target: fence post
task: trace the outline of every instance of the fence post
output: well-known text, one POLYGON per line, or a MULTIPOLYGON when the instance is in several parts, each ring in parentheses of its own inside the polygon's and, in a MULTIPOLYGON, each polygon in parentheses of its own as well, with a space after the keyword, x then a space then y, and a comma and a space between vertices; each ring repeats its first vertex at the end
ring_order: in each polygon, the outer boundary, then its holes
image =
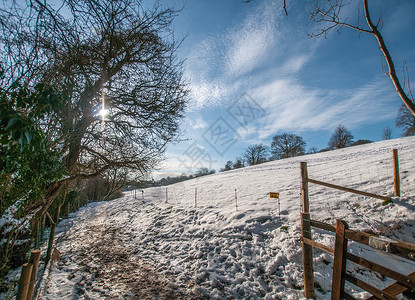
POLYGON ((346 265, 347 241, 345 238, 345 231, 348 227, 347 223, 343 220, 337 219, 335 239, 334 256, 332 283, 331 300, 339 300, 344 298, 345 271, 346 265))
POLYGON ((237 191, 235 188, 235 199, 236 211, 238 211, 237 197, 237 191))
POLYGON ((32 250, 31 253, 30 262, 33 266, 31 273, 30 280, 30 282, 27 294, 27 299, 32 299, 33 294, 36 281, 37 272, 38 268, 38 263, 39 265, 41 251, 39 250, 32 250))
POLYGON ((400 177, 399 166, 398 149, 394 149, 392 150, 393 156, 393 162, 394 180, 394 196, 396 197, 400 197, 400 177))
MULTIPOLYGON (((315 299, 314 286, 314 274, 313 265, 312 248, 313 247, 303 242, 302 244, 303 256, 303 265, 304 287, 304 294, 307 299, 315 299)), ((301 218, 302 238, 306 238, 311 240, 311 235, 310 214, 308 213, 301 213, 301 218)))
POLYGON ((22 267, 21 276, 20 278, 18 291, 16 299, 19 300, 26 300, 28 292, 29 284, 32 270, 33 266, 31 263, 24 263, 22 267))
POLYGON ((301 176, 301 185, 302 203, 303 213, 309 213, 309 202, 308 183, 308 179, 307 162, 300 162, 301 176))
POLYGON ((195 189, 195 207, 197 207, 197 186, 195 189))
MULTIPOLYGON (((308 181, 307 162, 300 162, 301 176, 301 183, 302 205, 301 223, 302 233, 302 237, 312 239, 311 233, 311 229, 309 209, 308 181)), ((315 298, 314 287, 314 274, 313 265, 312 246, 309 245, 303 242, 302 245, 303 255, 304 289, 304 294, 307 299, 315 298)))

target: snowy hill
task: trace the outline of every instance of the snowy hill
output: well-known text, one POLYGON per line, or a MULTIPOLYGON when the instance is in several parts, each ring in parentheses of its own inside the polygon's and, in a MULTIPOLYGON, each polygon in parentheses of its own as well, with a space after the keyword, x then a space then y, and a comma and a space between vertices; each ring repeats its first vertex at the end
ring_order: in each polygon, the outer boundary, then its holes
MULTIPOLYGON (((156 187, 137 192, 137 200, 132 193, 122 198, 107 202, 91 203, 58 224, 56 246, 62 253, 60 261, 43 283, 41 299, 152 299, 195 298, 234 299, 303 299, 303 288, 300 231, 300 161, 307 161, 310 178, 382 195, 393 196, 392 148, 399 149, 400 169, 402 197, 394 199, 392 204, 383 205, 381 200, 365 197, 310 184, 310 211, 312 219, 333 223, 338 218, 344 219, 352 229, 367 230, 415 244, 415 136, 352 147, 344 149, 276 161, 202 177, 165 187, 156 187), (280 192, 280 208, 277 200, 269 198, 269 192, 280 192)), ((332 256, 320 251, 314 251, 315 275, 318 288, 316 292, 319 299, 330 299, 332 256)), ((381 261, 407 274, 415 270, 415 264, 407 262, 393 262, 389 258, 381 261)), ((366 272, 357 272, 379 287, 385 287, 391 283, 366 272)), ((333 236, 313 231, 313 239, 328 245, 333 244, 333 236)), ((378 261, 372 250, 351 244, 349 248, 378 261)), ((354 297, 363 298, 365 293, 353 290, 354 297)))

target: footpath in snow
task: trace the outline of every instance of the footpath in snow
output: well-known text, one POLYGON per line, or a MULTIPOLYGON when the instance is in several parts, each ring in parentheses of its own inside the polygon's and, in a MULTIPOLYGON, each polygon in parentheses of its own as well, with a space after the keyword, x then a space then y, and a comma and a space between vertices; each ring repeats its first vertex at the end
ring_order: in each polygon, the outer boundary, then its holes
MULTIPOLYGON (((300 235, 300 161, 307 161, 310 178, 382 195, 393 195, 392 148, 399 149, 402 197, 394 199, 392 204, 383 205, 381 200, 355 195, 310 184, 310 212, 313 219, 334 224, 337 218, 344 219, 352 229, 365 230, 415 244, 415 137, 380 142, 333 151, 271 162, 203 177, 164 187, 156 187, 137 192, 137 200, 132 193, 122 198, 106 202, 91 203, 61 222, 57 229, 56 246, 61 253, 61 258, 50 274, 46 274, 42 284, 41 299, 257 299, 303 299, 302 258, 300 235), (280 192, 280 202, 269 197, 269 192, 280 192)), ((329 254, 316 250, 314 256, 316 289, 318 299, 330 299, 333 258, 329 254)), ((371 249, 351 243, 348 250, 408 274, 415 270, 415 263, 405 260, 395 261, 388 257, 380 257, 371 249)), ((348 271, 382 289, 393 282, 350 265, 348 271)), ((333 236, 313 230, 313 239, 328 245, 333 245, 333 236)), ((348 291, 357 298, 364 299, 369 294, 356 289, 348 291)))

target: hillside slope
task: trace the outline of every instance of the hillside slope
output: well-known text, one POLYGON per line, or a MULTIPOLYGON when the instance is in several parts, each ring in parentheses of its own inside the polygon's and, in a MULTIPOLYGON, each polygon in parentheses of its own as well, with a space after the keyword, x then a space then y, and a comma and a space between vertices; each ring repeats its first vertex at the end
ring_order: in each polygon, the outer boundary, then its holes
MULTIPOLYGON (((393 203, 384 206, 380 200, 310 185, 310 211, 313 219, 334 223, 337 218, 343 218, 352 229, 368 230, 415 244, 415 136, 358 146, 334 151, 281 160, 198 178, 166 187, 156 187, 137 192, 137 200, 133 194, 108 202, 91 203, 59 224, 56 246, 62 253, 61 260, 44 281, 41 299, 151 299, 198 298, 231 299, 303 299, 303 288, 300 231, 300 161, 307 161, 309 178, 383 195, 393 195, 392 148, 399 149, 403 197, 394 199, 393 203), (280 202, 269 197, 269 192, 280 192, 280 202)), ((314 256, 318 299, 330 299, 332 256, 316 250, 314 256)), ((349 249, 406 273, 414 272, 415 264, 408 261, 394 261, 377 257, 372 250, 351 244, 349 249)), ((374 285, 385 287, 392 282, 349 267, 349 271, 368 278, 374 285)), ((313 231, 313 238, 328 245, 333 244, 333 236, 313 231)), ((365 293, 353 290, 354 297, 365 298, 365 293)))

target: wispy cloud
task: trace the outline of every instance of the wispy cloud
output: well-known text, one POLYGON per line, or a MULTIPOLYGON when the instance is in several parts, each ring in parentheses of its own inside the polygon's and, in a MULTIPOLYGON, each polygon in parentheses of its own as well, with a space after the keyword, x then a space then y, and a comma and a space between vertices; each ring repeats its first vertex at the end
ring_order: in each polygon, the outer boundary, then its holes
POLYGON ((373 82, 352 90, 332 90, 328 88, 322 89, 304 86, 296 80, 276 80, 262 86, 252 92, 253 97, 260 99, 264 108, 268 113, 261 123, 257 125, 258 129, 257 136, 264 139, 280 132, 287 131, 299 132, 309 130, 331 130, 341 123, 352 128, 367 123, 371 123, 387 120, 397 113, 389 108, 396 102, 392 86, 385 84, 386 78, 376 78, 373 82))
POLYGON ((299 55, 288 57, 287 61, 282 66, 280 71, 282 72, 291 74, 299 72, 308 61, 310 58, 310 54, 299 54, 299 55))
POLYGON ((198 113, 194 114, 190 115, 192 116, 187 116, 186 120, 191 127, 196 130, 199 129, 203 129, 208 127, 208 124, 203 118, 200 114, 201 113, 198 113))
POLYGON ((264 2, 259 8, 255 9, 247 15, 243 22, 232 27, 215 37, 208 36, 201 40, 191 53, 187 59, 185 75, 190 84, 190 95, 192 99, 191 111, 202 109, 207 106, 218 106, 233 100, 239 96, 238 92, 251 75, 250 73, 257 68, 266 65, 268 60, 276 55, 275 44, 278 39, 279 31, 276 25, 276 10, 272 9, 268 3, 264 2))
POLYGON ((191 82, 190 87, 190 92, 191 104, 189 107, 189 111, 197 111, 207 106, 216 106, 221 103, 221 99, 225 97, 229 93, 229 89, 222 83, 218 81, 214 80, 208 80, 198 75, 194 74, 190 75, 187 80, 191 82))
POLYGON ((268 10, 269 6, 264 6, 261 9, 250 14, 240 28, 235 28, 229 31, 224 38, 225 40, 226 51, 225 58, 227 73, 231 76, 240 76, 248 73, 266 61, 272 53, 278 33, 275 24, 276 15, 272 13, 274 10, 268 10))

